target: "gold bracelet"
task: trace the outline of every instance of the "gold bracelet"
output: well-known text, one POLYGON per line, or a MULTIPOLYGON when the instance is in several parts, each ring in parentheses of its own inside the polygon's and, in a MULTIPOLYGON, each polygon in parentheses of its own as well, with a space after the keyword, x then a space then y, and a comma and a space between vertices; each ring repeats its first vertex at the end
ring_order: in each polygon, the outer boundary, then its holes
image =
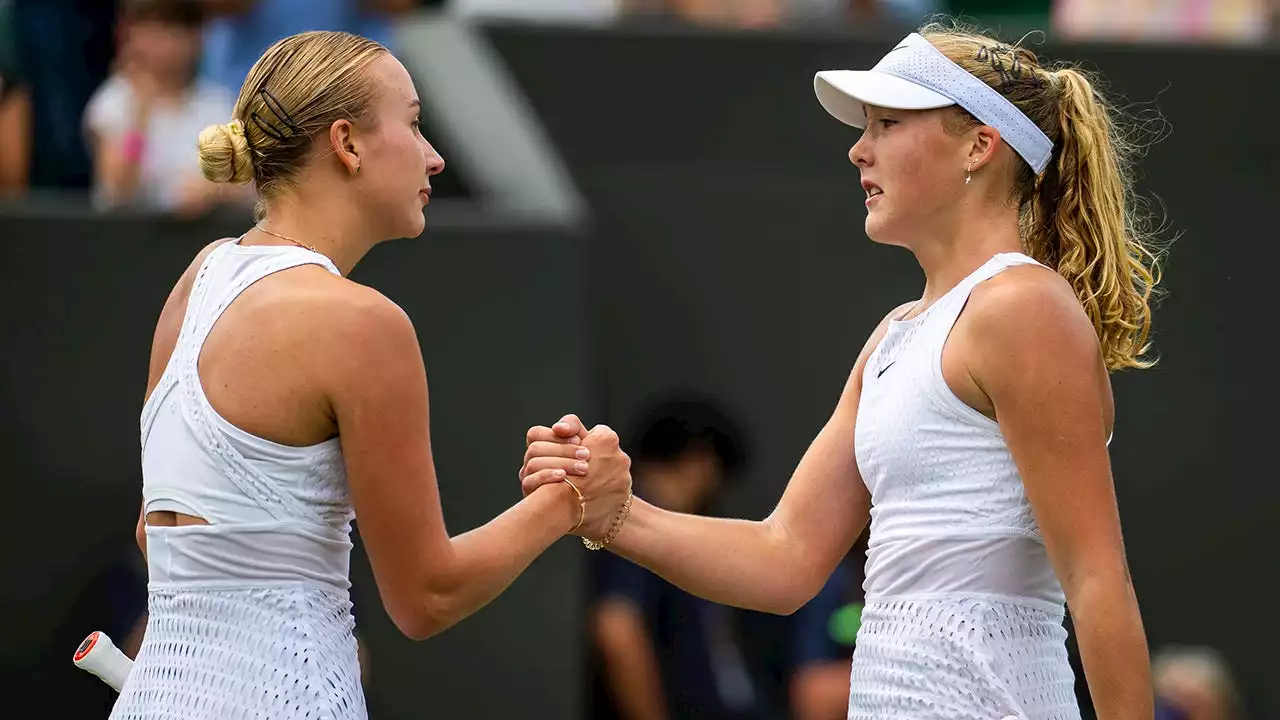
POLYGON ((578 522, 568 533, 572 533, 580 527, 584 521, 585 517, 585 501, 584 497, 576 485, 566 478, 561 481, 565 483, 576 493, 579 502, 580 510, 580 518, 578 522))
POLYGON ((629 490, 628 496, 618 514, 615 518, 607 535, 600 541, 592 541, 585 537, 581 539, 586 548, 593 551, 602 549, 610 543, 617 535, 631 508, 632 502, 632 494, 629 490))

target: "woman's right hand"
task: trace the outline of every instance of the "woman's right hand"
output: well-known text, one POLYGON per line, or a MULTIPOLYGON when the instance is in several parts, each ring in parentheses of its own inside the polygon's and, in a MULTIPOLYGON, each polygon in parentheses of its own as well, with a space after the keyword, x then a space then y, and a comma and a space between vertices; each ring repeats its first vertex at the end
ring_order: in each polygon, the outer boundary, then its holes
POLYGON ((542 485, 568 480, 581 492, 585 506, 582 524, 571 533, 595 540, 605 538, 631 493, 630 459, 621 449, 618 435, 608 426, 597 425, 584 435, 580 421, 571 417, 576 430, 565 438, 537 432, 540 428, 531 429, 524 464, 519 474, 526 496, 542 485), (581 469, 583 461, 587 466, 585 473, 581 469))

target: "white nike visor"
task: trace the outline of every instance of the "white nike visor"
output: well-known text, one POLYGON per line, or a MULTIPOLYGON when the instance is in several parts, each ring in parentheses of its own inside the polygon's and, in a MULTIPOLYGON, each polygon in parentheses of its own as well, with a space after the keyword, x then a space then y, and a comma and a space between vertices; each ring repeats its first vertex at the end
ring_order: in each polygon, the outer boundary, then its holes
POLYGON ((959 105, 983 123, 997 129, 1005 141, 1040 175, 1052 156, 1053 143, 1029 118, 997 91, 949 59, 920 34, 912 33, 888 53, 870 70, 830 70, 817 73, 814 80, 815 92, 820 103, 832 116, 853 127, 866 128, 865 105, 902 110, 924 110, 959 105))

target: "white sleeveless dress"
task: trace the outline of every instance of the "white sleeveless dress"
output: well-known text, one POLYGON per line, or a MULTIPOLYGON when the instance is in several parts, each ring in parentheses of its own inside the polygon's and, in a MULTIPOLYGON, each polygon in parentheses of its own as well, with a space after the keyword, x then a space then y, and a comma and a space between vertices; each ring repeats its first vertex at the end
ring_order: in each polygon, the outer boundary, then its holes
POLYGON ((200 350, 215 322, 245 288, 274 272, 313 263, 339 273, 324 255, 295 247, 242 246, 232 241, 215 247, 201 266, 193 286, 179 339, 162 379, 144 407, 141 422, 144 509, 171 510, 206 518, 207 526, 147 527, 149 618, 139 654, 111 714, 111 720, 240 720, 261 719, 352 720, 366 717, 349 595, 350 528, 353 517, 339 440, 303 448, 280 445, 246 433, 219 416, 204 394, 196 368, 200 350))
POLYGON ((853 659, 848 720, 1079 720, 1073 677, 1065 649, 1064 594, 1049 560, 1019 474, 997 423, 958 400, 943 379, 941 359, 944 345, 974 286, 1010 267, 1036 262, 1022 253, 997 254, 918 316, 905 321, 891 320, 884 339, 869 357, 864 374, 855 438, 857 464, 873 499, 865 584, 866 601, 853 659))

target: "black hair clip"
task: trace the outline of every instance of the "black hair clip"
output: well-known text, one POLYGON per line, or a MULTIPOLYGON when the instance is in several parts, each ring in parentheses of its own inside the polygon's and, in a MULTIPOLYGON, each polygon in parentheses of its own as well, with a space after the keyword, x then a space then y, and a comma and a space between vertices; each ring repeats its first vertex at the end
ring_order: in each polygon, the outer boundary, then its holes
POLYGON ((978 62, 990 64, 992 70, 1000 76, 1000 82, 997 89, 1003 91, 1010 89, 1015 83, 1027 82, 1037 89, 1043 88, 1044 83, 1034 69, 1024 66, 1013 48, 1003 45, 985 46, 980 46, 974 59, 978 62), (1009 67, 1005 67, 1004 56, 1010 56, 1009 67))
POLYGON ((275 124, 265 119, 256 111, 251 114, 250 119, 267 135, 278 141, 282 141, 299 132, 299 128, 280 101, 264 87, 258 91, 266 109, 270 111, 280 123, 284 125, 286 132, 276 128, 275 124))

